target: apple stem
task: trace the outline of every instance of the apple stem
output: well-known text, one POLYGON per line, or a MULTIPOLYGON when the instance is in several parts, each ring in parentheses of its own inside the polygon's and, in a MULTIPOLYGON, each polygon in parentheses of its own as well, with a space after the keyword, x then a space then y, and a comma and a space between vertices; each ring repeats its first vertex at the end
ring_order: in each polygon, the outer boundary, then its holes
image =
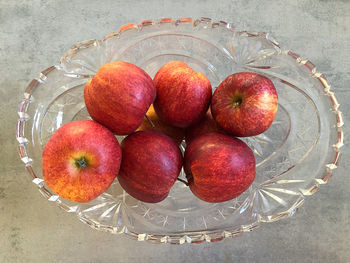
POLYGON ((178 178, 177 179, 177 180, 183 183, 187 186, 189 186, 188 182, 185 181, 185 180, 178 178))
POLYGON ((150 123, 153 128, 156 126, 154 124, 149 117, 148 118, 147 113, 145 116, 150 123))
POLYGON ((183 144, 181 143, 179 146, 182 152, 184 153, 185 152, 185 148, 183 144))

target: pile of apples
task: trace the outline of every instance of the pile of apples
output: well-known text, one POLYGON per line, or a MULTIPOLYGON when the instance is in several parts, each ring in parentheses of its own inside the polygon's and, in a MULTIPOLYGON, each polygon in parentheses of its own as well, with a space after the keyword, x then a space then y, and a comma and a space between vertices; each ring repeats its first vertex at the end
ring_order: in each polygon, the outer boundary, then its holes
POLYGON ((94 77, 84 87, 84 101, 92 120, 72 121, 59 128, 52 136, 44 147, 42 159, 43 177, 47 185, 57 194, 63 198, 77 202, 89 202, 107 190, 116 177, 125 191, 136 199, 146 202, 155 203, 165 199, 178 177, 183 166, 188 182, 182 180, 199 199, 209 202, 222 202, 235 198, 246 190, 252 183, 256 174, 256 166, 253 152, 245 143, 236 137, 255 136, 267 130, 273 121, 277 112, 278 98, 276 90, 271 80, 264 76, 250 72, 241 72, 230 75, 219 85, 213 94, 210 82, 204 74, 196 72, 185 63, 180 61, 172 61, 162 66, 153 79, 142 69, 130 63, 117 61, 102 66, 94 77), (127 135, 120 145, 115 135, 127 135), (178 147, 185 140, 186 147, 183 155, 178 147))

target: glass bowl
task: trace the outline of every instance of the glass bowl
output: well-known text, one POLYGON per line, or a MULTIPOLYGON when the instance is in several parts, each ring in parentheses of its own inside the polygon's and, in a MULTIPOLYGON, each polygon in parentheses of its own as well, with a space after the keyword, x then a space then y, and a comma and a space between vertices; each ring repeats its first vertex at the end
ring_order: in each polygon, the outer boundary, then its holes
MULTIPOLYGON (((304 201, 305 197, 316 192, 321 184, 326 184, 336 167, 343 141, 343 120, 337 100, 326 79, 311 62, 288 50, 283 50, 269 34, 238 31, 229 23, 203 18, 198 19, 182 18, 176 20, 170 19, 145 20, 138 24, 129 24, 121 27, 119 31, 108 34, 103 40, 93 40, 77 43, 65 53, 58 64, 41 72, 40 77, 32 81, 26 89, 18 111, 19 117, 16 134, 20 156, 32 181, 46 198, 68 212, 76 214, 81 221, 96 229, 118 234, 124 233, 140 241, 146 240, 157 243, 199 243, 205 241, 212 242, 239 235, 258 227, 261 222, 270 222, 291 216, 304 201), (233 200, 221 203, 207 203, 196 198, 184 183, 177 181, 164 201, 154 204, 139 202, 126 193, 116 180, 106 192, 89 203, 76 203, 67 201, 59 197, 48 188, 42 178, 41 158, 43 147, 52 134, 62 125, 73 120, 89 119, 83 100, 84 84, 95 75, 101 65, 118 60, 131 62, 144 69, 152 78, 162 65, 173 60, 183 60, 197 71, 204 73, 211 82, 213 89, 230 74, 242 71, 257 72, 270 78, 276 86, 279 98, 278 113, 271 127, 264 134, 243 139, 255 152, 257 174, 255 180, 249 189, 233 200)), ((183 170, 179 178, 185 178, 183 170)), ((119 142, 124 138, 118 137, 119 142)))

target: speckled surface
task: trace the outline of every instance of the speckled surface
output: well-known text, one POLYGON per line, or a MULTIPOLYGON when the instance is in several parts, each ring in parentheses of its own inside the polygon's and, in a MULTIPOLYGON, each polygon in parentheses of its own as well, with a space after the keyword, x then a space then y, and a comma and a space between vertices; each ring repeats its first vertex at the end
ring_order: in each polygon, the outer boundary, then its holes
POLYGON ((347 141, 350 119, 350 61, 350 1, 323 0, 273 1, 246 0, 242 1, 161 1, 90 1, 84 0, 68 1, 19 1, 0 1, 0 156, 0 262, 208 262, 350 262, 350 199, 349 160, 350 152, 347 141), (45 200, 29 180, 17 153, 15 135, 16 109, 25 87, 40 71, 57 62, 59 58, 73 43, 88 39, 100 39, 107 33, 118 30, 121 25, 150 18, 175 17, 205 17, 232 22, 240 29, 269 32, 278 40, 282 47, 290 49, 311 60, 328 79, 338 98, 345 118, 345 145, 339 166, 334 177, 314 195, 306 199, 305 203, 292 218, 262 225, 259 229, 235 239, 228 239, 218 243, 194 245, 156 245, 132 240, 126 237, 96 231, 79 222, 76 217, 63 211, 45 200))

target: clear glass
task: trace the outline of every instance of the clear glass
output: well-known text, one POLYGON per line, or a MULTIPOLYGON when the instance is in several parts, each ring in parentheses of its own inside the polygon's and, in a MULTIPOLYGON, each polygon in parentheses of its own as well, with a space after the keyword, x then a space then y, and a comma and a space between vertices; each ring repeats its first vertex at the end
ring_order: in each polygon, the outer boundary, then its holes
MULTIPOLYGON (((119 32, 109 34, 102 40, 92 40, 78 43, 65 53, 58 64, 43 71, 38 78, 33 80, 26 89, 18 111, 19 117, 16 134, 20 156, 33 182, 48 200, 56 203, 66 211, 77 214, 80 220, 94 228, 113 233, 124 233, 139 240, 146 240, 157 243, 196 243, 205 241, 212 242, 239 235, 256 227, 262 222, 269 222, 291 216, 304 201, 305 196, 315 193, 321 184, 326 184, 335 168, 343 145, 342 114, 338 109, 339 105, 326 79, 311 62, 288 50, 283 50, 268 34, 238 31, 230 24, 222 21, 217 22, 207 18, 182 18, 177 20, 167 19, 142 21, 139 25, 131 24, 121 27, 119 32), (101 65, 116 60, 127 61, 137 65, 153 76, 162 65, 173 60, 183 60, 197 71, 204 73, 210 80, 214 90, 224 78, 233 73, 243 71, 253 71, 267 76, 275 83, 279 98, 279 106, 277 116, 271 127, 264 134, 244 139, 254 151, 257 162, 257 176, 251 187, 236 199, 222 203, 207 203, 196 198, 184 183, 176 182, 165 201, 155 204, 143 203, 129 196, 120 186, 117 179, 105 193, 89 203, 76 203, 67 201, 54 194, 45 184, 42 178, 41 158, 43 147, 54 131, 71 120, 89 119, 83 100, 83 85, 95 74, 101 65)), ((185 178, 183 171, 179 177, 185 178)))

